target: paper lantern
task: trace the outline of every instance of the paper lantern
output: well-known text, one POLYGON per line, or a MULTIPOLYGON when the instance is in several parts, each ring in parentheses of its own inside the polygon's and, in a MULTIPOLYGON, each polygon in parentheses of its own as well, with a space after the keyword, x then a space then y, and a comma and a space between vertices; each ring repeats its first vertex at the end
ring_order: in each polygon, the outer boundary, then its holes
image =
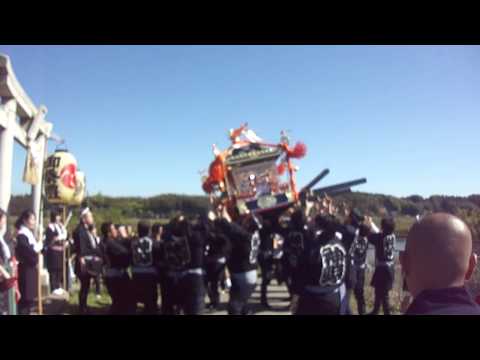
POLYGON ((51 204, 76 205, 81 203, 85 195, 85 175, 81 172, 77 171, 77 162, 74 155, 65 150, 57 150, 55 153, 48 157, 45 166, 45 190, 47 201, 51 204))

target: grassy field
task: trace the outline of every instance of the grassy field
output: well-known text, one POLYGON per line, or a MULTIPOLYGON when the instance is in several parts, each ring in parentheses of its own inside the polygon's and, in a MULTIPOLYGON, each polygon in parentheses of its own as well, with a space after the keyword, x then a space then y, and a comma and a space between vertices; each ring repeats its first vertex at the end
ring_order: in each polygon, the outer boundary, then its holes
MULTIPOLYGON (((97 299, 95 293, 91 287, 87 302, 90 311, 92 315, 104 315, 108 314, 109 308, 111 304, 111 300, 109 295, 105 287, 101 285, 101 290, 100 299, 97 299)), ((70 295, 70 301, 66 310, 64 314, 71 314, 73 315, 78 314, 79 309, 78 304, 78 284, 75 284, 73 290, 70 295)))
MULTIPOLYGON (((415 222, 415 218, 410 216, 398 216, 396 217, 395 218, 395 232, 397 235, 397 237, 401 237, 406 238, 407 235, 410 228, 414 223, 415 222)), ((377 216, 373 216, 372 219, 377 226, 380 227, 381 223, 381 217, 377 216)))

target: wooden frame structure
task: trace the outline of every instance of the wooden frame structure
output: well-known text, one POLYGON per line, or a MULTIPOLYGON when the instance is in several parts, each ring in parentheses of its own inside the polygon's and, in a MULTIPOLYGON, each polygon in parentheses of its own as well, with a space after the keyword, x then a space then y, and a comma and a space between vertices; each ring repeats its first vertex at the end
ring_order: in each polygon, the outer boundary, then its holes
MULTIPOLYGON (((32 200, 32 208, 37 219, 36 234, 38 240, 43 242, 43 217, 42 210, 43 176, 44 160, 47 155, 47 140, 52 137, 53 124, 46 120, 47 109, 44 105, 36 106, 27 94, 16 77, 10 60, 8 56, 0 54, 0 208, 8 210, 11 198, 14 140, 29 152, 33 145, 42 158, 38 163, 35 169, 38 181, 32 188, 31 192, 32 200)), ((43 259, 40 255, 39 264, 39 270, 43 269, 43 259)), ((39 313, 42 313, 41 295, 39 297, 39 313)))

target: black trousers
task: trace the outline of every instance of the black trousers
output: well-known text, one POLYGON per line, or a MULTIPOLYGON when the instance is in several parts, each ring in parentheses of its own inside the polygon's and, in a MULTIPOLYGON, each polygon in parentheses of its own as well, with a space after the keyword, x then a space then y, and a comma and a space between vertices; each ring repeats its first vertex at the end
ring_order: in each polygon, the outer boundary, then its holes
POLYGON ((101 293, 101 276, 99 275, 94 278, 95 286, 95 291, 96 295, 100 295, 101 293))
POLYGON ((160 274, 160 278, 161 302, 161 311, 163 315, 174 315, 178 314, 178 306, 179 300, 177 300, 177 290, 179 279, 174 273, 166 271, 160 274))
POLYGON ((140 303, 144 304, 144 314, 158 314, 158 296, 157 279, 157 275, 145 274, 132 274, 132 286, 134 290, 135 296, 135 303, 140 303))
POLYGON ((290 264, 288 263, 286 254, 279 261, 281 265, 280 270, 280 280, 284 282, 286 284, 288 292, 290 296, 291 297, 293 293, 292 288, 293 283, 292 274, 293 270, 290 264))
POLYGON ((160 278, 162 299, 162 314, 167 315, 179 315, 183 309, 183 314, 190 315, 197 315, 203 313, 205 306, 205 281, 203 275, 193 274, 186 274, 172 271, 164 273, 160 278))
POLYGON ((269 259, 261 261, 260 263, 261 273, 262 282, 261 280, 261 302, 264 306, 268 304, 267 297, 267 290, 268 286, 273 278, 274 278, 274 265, 273 260, 269 259))
POLYGON ((90 285, 92 278, 92 276, 88 274, 82 274, 78 276, 80 282, 79 301, 79 309, 81 314, 83 314, 87 312, 87 302, 88 294, 90 289, 90 285))
POLYGON ((350 269, 348 276, 350 277, 349 282, 350 288, 353 292, 357 303, 358 312, 360 315, 364 315, 366 310, 364 291, 365 281, 365 268, 353 267, 353 265, 350 269))
POLYGON ((215 307, 219 307, 218 306, 220 302, 219 285, 221 281, 222 275, 224 276, 225 272, 225 263, 213 262, 211 263, 207 263, 205 267, 206 271, 205 282, 206 287, 208 296, 210 301, 210 304, 215 307))
POLYGON ((389 296, 389 291, 393 288, 394 278, 394 270, 393 266, 377 266, 373 275, 372 279, 371 284, 375 289, 375 297, 374 308, 372 312, 374 315, 379 313, 381 307, 383 307, 383 311, 385 315, 390 315, 389 296))
POLYGON ((219 283, 220 287, 222 290, 226 290, 226 278, 227 280, 226 273, 226 267, 224 267, 224 269, 220 274, 219 279, 219 283))
POLYGON ((299 295, 298 306, 294 315, 344 315, 347 311, 347 298, 340 287, 338 291, 325 294, 315 294, 304 291, 299 295))
POLYGON ((205 306, 205 294, 206 294, 204 282, 204 275, 194 274, 188 274, 183 276, 179 279, 177 291, 177 299, 179 300, 180 306, 183 311, 184 315, 199 315, 204 312, 205 306))
POLYGON ((364 289, 362 288, 357 288, 359 289, 354 289, 354 294, 357 302, 357 306, 359 315, 364 315, 366 311, 365 298, 364 293, 364 289))
POLYGON ((134 300, 132 296, 132 290, 131 281, 127 273, 122 276, 105 277, 105 284, 106 286, 112 301, 112 304, 110 310, 110 314, 115 315, 122 315, 133 314, 135 311, 135 307, 134 300))
POLYGON ((65 262, 65 264, 64 264, 66 271, 66 287, 68 288, 64 289, 70 291, 71 288, 73 284, 72 285, 71 280, 76 281, 70 278, 70 263, 68 259, 66 257, 65 262))
POLYGON ((31 310, 35 305, 35 301, 25 300, 20 299, 20 300, 18 303, 18 314, 21 315, 30 315, 31 310))
POLYGON ((248 315, 251 309, 248 302, 256 287, 257 275, 257 271, 246 271, 248 272, 236 273, 231 274, 232 287, 230 290, 228 308, 227 310, 229 315, 248 315))
POLYGON ((166 304, 168 301, 168 296, 166 293, 167 286, 166 281, 166 273, 163 271, 159 271, 158 280, 158 281, 160 288, 161 309, 161 313, 164 314, 166 313, 166 304))
POLYGON ((52 268, 48 269, 50 280, 50 291, 54 291, 54 290, 59 288, 63 288, 63 269, 59 268, 52 268))
POLYGON ((389 289, 390 288, 377 286, 376 288, 375 286, 375 295, 374 308, 371 313, 376 316, 379 312, 381 307, 383 307, 383 311, 385 315, 390 315, 389 294, 389 289))

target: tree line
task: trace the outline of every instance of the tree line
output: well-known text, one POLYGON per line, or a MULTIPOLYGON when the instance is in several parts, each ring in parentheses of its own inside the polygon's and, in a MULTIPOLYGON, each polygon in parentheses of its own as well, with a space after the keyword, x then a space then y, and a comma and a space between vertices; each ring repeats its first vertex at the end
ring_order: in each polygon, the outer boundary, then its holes
MULTIPOLYGON (((445 212, 460 216, 471 226, 475 239, 479 240, 480 230, 480 195, 471 195, 467 197, 434 195, 427 198, 417 195, 405 197, 397 197, 388 195, 358 192, 340 195, 335 198, 338 202, 345 201, 349 206, 356 207, 372 216, 380 217, 386 214, 408 216, 412 217, 430 212, 445 212)), ((209 208, 208 197, 199 195, 166 194, 150 197, 118 197, 106 196, 99 193, 88 198, 87 203, 95 212, 98 221, 107 218, 119 223, 124 222, 128 223, 135 219, 163 220, 170 218, 179 212, 183 213, 188 217, 193 217, 198 214, 206 212, 209 208)), ((18 216, 21 211, 31 206, 30 195, 18 195, 12 197, 9 212, 12 216, 18 216)))

